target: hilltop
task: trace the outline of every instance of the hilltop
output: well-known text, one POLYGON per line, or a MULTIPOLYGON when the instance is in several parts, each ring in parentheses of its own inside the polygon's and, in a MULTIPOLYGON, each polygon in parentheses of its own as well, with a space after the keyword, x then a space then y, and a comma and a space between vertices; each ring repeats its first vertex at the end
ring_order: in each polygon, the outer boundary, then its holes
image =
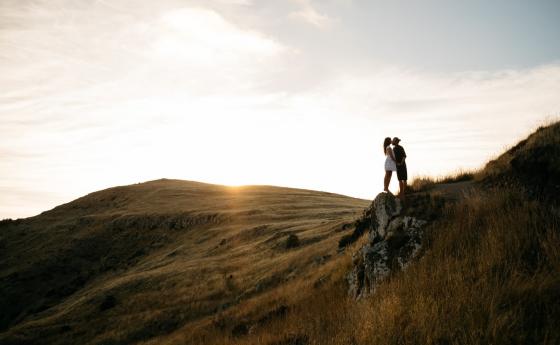
MULTIPOLYGON (((414 191, 402 208, 402 217, 415 217, 423 227, 417 238, 422 244, 409 262, 377 282, 371 293, 358 299, 349 292, 348 277, 359 249, 381 243, 370 235, 379 204, 329 193, 268 186, 227 187, 180 180, 160 180, 98 191, 32 218, 0 222, 0 343, 5 344, 258 344, 281 345, 340 344, 556 344, 560 342, 560 250, 560 214, 557 194, 560 182, 560 122, 539 129, 476 172, 413 185, 414 191)), ((388 194, 377 199, 392 201, 388 194)))

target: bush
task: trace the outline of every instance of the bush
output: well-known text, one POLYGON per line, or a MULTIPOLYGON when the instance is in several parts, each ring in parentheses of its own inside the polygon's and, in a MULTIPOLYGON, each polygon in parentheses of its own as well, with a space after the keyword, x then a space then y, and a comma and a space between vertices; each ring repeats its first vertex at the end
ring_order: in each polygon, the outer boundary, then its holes
POLYGON ((290 234, 287 239, 286 242, 286 246, 285 244, 286 249, 289 249, 298 247, 300 244, 300 242, 298 236, 294 234, 290 234))

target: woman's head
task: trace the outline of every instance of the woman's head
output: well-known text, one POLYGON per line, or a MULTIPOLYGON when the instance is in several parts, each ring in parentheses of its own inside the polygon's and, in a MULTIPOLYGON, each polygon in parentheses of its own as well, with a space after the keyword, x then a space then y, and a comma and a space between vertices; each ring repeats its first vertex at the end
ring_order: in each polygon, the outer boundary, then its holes
POLYGON ((386 149, 391 143, 392 141, 390 137, 386 137, 384 140, 383 147, 383 151, 385 154, 386 149))

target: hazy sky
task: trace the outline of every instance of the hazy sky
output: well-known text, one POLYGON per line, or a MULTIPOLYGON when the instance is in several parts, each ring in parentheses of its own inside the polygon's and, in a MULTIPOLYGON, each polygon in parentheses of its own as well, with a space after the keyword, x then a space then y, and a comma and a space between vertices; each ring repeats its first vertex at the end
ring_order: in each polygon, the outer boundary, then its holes
POLYGON ((560 1, 465 1, 239 0, 203 1, 169 0, 148 1, 132 0, 0 0, 0 218, 30 216, 98 189, 166 177, 227 184, 269 184, 322 190, 371 199, 382 189, 383 161, 382 138, 399 135, 408 154, 409 175, 440 175, 462 168, 478 167, 545 121, 560 114, 560 1))

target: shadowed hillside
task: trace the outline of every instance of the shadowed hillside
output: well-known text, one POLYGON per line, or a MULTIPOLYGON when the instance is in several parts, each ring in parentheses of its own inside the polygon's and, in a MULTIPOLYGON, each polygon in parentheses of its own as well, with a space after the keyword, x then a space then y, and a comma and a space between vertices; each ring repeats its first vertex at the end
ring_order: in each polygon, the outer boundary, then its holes
POLYGON ((519 143, 497 158, 489 162, 480 174, 488 185, 499 186, 520 187, 532 197, 537 197, 545 201, 558 204, 560 192, 560 122, 546 126, 542 126, 527 138, 519 143))

